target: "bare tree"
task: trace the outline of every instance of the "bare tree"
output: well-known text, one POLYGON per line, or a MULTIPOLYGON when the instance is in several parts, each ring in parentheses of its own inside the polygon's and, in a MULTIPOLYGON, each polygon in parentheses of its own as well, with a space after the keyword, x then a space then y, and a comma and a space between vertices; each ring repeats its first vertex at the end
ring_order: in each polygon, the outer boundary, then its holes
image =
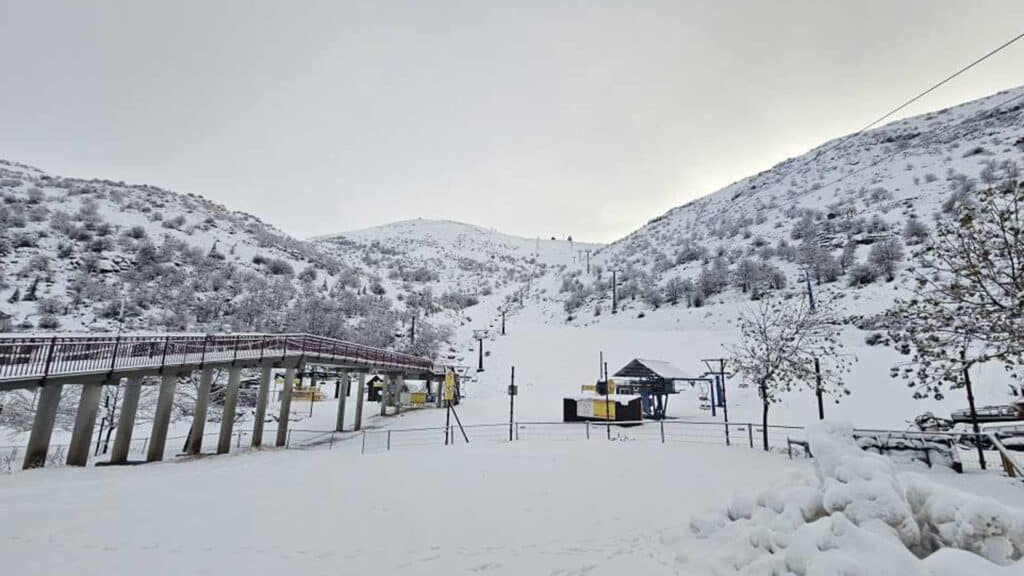
POLYGON ((832 394, 850 394, 841 377, 849 368, 851 358, 841 353, 842 345, 838 338, 838 324, 831 309, 819 305, 815 311, 802 299, 786 300, 763 300, 758 306, 746 308, 739 318, 740 342, 727 348, 738 371, 747 377, 746 385, 756 385, 762 404, 762 438, 764 450, 768 450, 768 418, 770 405, 779 401, 782 394, 802 385, 817 389, 814 361, 815 357, 826 360, 823 367, 821 389, 832 394))

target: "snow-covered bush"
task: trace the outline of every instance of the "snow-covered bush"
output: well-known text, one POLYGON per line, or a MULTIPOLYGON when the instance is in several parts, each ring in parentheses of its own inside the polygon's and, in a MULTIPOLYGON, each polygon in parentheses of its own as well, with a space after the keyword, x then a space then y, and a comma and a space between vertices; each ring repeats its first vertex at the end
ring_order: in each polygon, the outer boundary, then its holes
POLYGON ((982 498, 937 485, 915 473, 899 472, 890 458, 862 451, 854 441, 851 424, 824 422, 808 428, 808 440, 815 459, 813 477, 791 479, 784 487, 767 489, 756 497, 738 496, 724 509, 692 518, 690 528, 699 537, 711 540, 713 553, 703 560, 711 573, 780 574, 831 576, 892 574, 909 575, 954 574, 970 565, 972 574, 1003 574, 998 566, 1024 568, 1024 512, 1006 507, 989 498, 982 498))

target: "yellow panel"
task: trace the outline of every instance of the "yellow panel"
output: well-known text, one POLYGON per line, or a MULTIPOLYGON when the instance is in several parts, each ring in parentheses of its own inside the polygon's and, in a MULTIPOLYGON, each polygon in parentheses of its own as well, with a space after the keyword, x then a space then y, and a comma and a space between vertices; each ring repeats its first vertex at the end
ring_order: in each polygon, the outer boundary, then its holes
POLYGON ((455 395, 456 381, 454 373, 450 372, 446 374, 443 389, 443 400, 448 401, 454 400, 455 395))
POLYGON ((414 392, 410 394, 410 403, 414 405, 421 405, 426 403, 427 396, 425 392, 414 392))
POLYGON ((615 416, 616 402, 612 401, 606 401, 603 399, 595 399, 593 403, 594 417, 596 419, 614 420, 615 416))

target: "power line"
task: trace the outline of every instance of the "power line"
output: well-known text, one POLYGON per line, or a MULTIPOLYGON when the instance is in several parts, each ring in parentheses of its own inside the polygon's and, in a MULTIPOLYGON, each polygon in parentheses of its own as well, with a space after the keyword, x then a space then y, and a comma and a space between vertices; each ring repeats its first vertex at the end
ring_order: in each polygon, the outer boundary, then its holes
POLYGON ((911 98, 905 101, 882 116, 850 135, 837 139, 830 145, 821 150, 806 162, 796 166, 784 173, 778 180, 782 182, 798 169, 810 166, 827 153, 840 147, 848 144, 865 132, 880 123, 932 92, 1018 41, 1024 38, 1024 33, 1021 33, 968 64, 911 98))

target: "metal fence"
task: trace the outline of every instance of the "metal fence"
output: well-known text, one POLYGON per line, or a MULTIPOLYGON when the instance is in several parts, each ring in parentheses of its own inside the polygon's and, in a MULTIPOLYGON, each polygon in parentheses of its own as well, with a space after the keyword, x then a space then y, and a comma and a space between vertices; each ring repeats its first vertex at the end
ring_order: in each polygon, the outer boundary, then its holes
MULTIPOLYGON (((737 449, 764 450, 764 431, 767 430, 768 451, 792 458, 812 457, 804 427, 755 424, 668 420, 606 423, 602 422, 522 422, 466 425, 461 430, 458 426, 380 429, 368 429, 358 432, 339 432, 328 430, 289 429, 284 449, 347 449, 365 454, 477 443, 530 442, 564 442, 597 441, 704 444, 729 446, 737 449)), ((953 433, 858 429, 854 431, 855 441, 866 451, 883 454, 903 462, 917 462, 930 467, 949 467, 962 472, 973 472, 986 469, 1024 478, 1024 471, 1019 456, 1006 448, 996 433, 953 433)), ((22 446, 0 447, 0 473, 16 470, 25 450, 22 446)), ((251 430, 235 430, 232 436, 231 452, 250 451, 251 430)), ((53 444, 47 455, 46 466, 64 466, 66 458, 67 445, 53 444)), ((128 459, 138 461, 145 459, 149 439, 132 440, 128 459)), ((186 436, 167 438, 165 457, 170 458, 182 454, 186 436)), ((220 434, 208 433, 203 436, 204 453, 216 452, 220 434)), ((275 432, 270 428, 264 435, 265 446, 272 446, 275 432)), ((92 459, 92 463, 104 463, 110 456, 102 454, 92 459)))
MULTIPOLYGON (((764 451, 767 435, 767 451, 793 458, 806 458, 812 456, 804 427, 754 424, 669 420, 607 423, 603 422, 515 422, 511 428, 511 441, 588 441, 599 440, 625 442, 709 444, 764 451)), ((1024 471, 1015 454, 1005 448, 997 434, 939 433, 859 429, 854 431, 855 441, 866 451, 883 454, 901 462, 917 462, 928 467, 948 467, 963 472, 973 472, 987 469, 1001 471, 1009 476, 1024 477, 1024 471)), ((466 426, 463 431, 456 427, 445 427, 369 430, 362 432, 361 453, 368 454, 398 450, 482 442, 510 442, 509 423, 466 426)))

